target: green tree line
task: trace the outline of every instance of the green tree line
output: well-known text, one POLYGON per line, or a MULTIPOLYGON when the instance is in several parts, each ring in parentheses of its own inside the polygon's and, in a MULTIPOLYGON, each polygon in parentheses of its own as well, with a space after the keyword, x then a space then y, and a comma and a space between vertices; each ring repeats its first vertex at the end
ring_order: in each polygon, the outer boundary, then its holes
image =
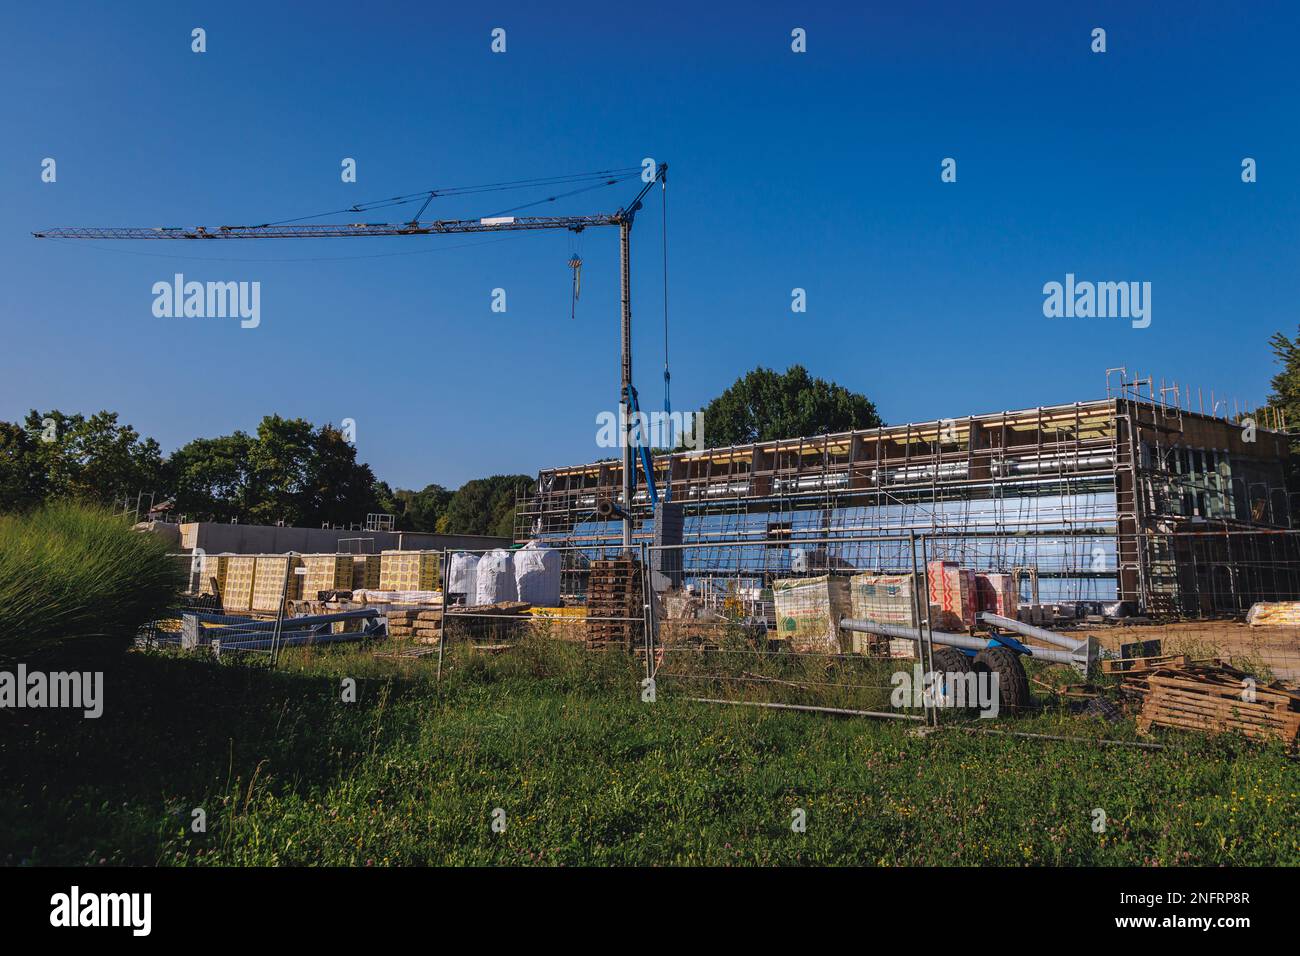
MULTIPOLYGON (((454 490, 432 483, 419 490, 392 488, 356 457, 356 449, 335 426, 267 414, 252 434, 241 430, 213 438, 196 438, 165 457, 159 445, 106 409, 90 416, 32 409, 21 423, 0 422, 0 513, 25 511, 51 501, 78 500, 109 504, 135 498, 140 493, 174 501, 174 513, 198 520, 318 527, 323 523, 346 525, 362 522, 368 513, 394 514, 399 530, 512 536, 516 500, 535 480, 529 475, 497 475, 472 480, 454 490)), ((798 364, 781 373, 760 367, 744 375, 703 409, 705 443, 727 445, 778 438, 804 437, 882 424, 873 404, 863 396, 809 374, 798 364)))

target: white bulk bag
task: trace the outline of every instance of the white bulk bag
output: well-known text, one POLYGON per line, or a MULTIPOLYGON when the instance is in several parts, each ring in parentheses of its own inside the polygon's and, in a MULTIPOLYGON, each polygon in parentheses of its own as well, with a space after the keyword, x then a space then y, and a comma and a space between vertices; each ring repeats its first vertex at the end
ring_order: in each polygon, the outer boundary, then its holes
POLYGON ((494 550, 485 554, 478 563, 476 570, 476 596, 474 604, 486 604, 517 600, 517 590, 511 553, 504 550, 494 550))
POLYGON ((476 590, 477 567, 480 560, 478 555, 465 552, 458 552, 451 555, 448 573, 448 593, 453 594, 463 594, 465 603, 471 604, 477 601, 476 590))
POLYGON ((538 607, 560 607, 562 552, 533 540, 514 553, 514 565, 518 599, 538 607))

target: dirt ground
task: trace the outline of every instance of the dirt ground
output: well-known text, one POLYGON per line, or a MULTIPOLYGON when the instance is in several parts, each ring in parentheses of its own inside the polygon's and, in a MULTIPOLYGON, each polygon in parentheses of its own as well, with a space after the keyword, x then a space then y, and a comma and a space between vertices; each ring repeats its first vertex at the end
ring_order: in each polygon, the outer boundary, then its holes
POLYGON ((1072 636, 1096 635, 1102 647, 1118 651, 1121 645, 1142 641, 1161 639, 1163 654, 1188 654, 1194 657, 1224 657, 1267 666, 1275 678, 1291 682, 1300 681, 1300 627, 1287 626, 1255 627, 1232 621, 1189 621, 1177 623, 1084 628, 1070 632, 1072 636))

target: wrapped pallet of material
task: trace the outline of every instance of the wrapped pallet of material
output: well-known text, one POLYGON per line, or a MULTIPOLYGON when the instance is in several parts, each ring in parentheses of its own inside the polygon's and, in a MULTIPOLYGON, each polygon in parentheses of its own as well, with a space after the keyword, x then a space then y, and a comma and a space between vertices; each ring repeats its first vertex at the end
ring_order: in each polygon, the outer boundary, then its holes
POLYGON ((351 589, 355 591, 379 589, 381 556, 372 554, 352 556, 352 573, 351 589))
POLYGON ((228 561, 222 596, 223 608, 227 611, 247 611, 251 609, 257 560, 256 556, 246 555, 232 555, 228 561))
POLYGON ((197 591, 201 594, 212 594, 220 596, 224 593, 230 556, 226 555, 203 555, 200 564, 200 572, 197 591))
POLYGON ((1293 627, 1300 626, 1300 602, 1257 602, 1251 606, 1247 614, 1246 621, 1249 626, 1282 626, 1293 627))
POLYGON ((513 560, 517 590, 517 599, 539 607, 560 607, 562 552, 533 540, 513 554, 513 560))
POLYGON ((885 575, 865 573, 854 575, 850 580, 851 617, 869 620, 877 623, 916 626, 916 609, 914 576, 910 574, 885 575))
MULTIPOLYGON (((916 627, 915 577, 911 574, 886 575, 863 573, 850 578, 851 617, 880 623, 911 627, 916 627)), ((872 643, 885 646, 889 657, 910 658, 915 656, 915 642, 909 640, 879 638, 873 642, 871 635, 853 633, 854 651, 868 652, 867 644, 872 643)))
POLYGON ((379 590, 392 591, 427 591, 439 589, 441 585, 441 553, 436 551, 410 551, 386 550, 381 553, 379 590))
POLYGON ((256 559, 251 610, 278 614, 283 600, 300 600, 302 576, 295 573, 295 569, 302 565, 302 557, 295 555, 261 555, 256 559))
POLYGON ((303 556, 302 563, 307 573, 302 576, 302 599, 315 600, 318 593, 323 591, 352 590, 353 578, 352 556, 339 554, 315 554, 303 556))
POLYGON ((465 604, 476 603, 477 587, 476 583, 477 569, 480 559, 478 555, 466 552, 458 552, 450 555, 447 588, 449 595, 463 595, 465 604))
POLYGON ((476 596, 473 604, 487 604, 517 600, 517 588, 511 552, 503 550, 494 550, 483 555, 476 568, 476 596))
POLYGON ((976 572, 977 605, 979 611, 986 611, 1013 619, 1017 619, 1018 609, 1018 596, 1015 589, 1013 575, 1005 573, 988 573, 976 572))
POLYGON ((788 640, 791 650, 801 652, 841 653, 843 649, 839 620, 851 614, 849 580, 843 577, 825 575, 817 577, 776 580, 772 587, 778 636, 788 640))
POLYGON ((932 625, 936 630, 961 631, 975 625, 977 616, 977 599, 975 575, 973 571, 961 568, 957 562, 937 560, 927 563, 928 595, 932 613, 932 625))

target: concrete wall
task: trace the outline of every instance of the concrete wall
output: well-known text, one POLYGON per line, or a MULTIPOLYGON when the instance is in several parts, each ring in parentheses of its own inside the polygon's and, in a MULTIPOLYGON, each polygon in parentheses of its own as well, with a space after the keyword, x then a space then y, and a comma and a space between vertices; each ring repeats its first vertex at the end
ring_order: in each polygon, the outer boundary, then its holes
POLYGON ((198 548, 209 554, 231 553, 242 554, 278 554, 290 551, 301 553, 334 553, 340 551, 352 553, 377 553, 390 549, 413 550, 480 550, 511 547, 512 539, 505 537, 425 533, 417 532, 373 532, 198 522, 180 525, 179 549, 187 551, 198 548))

